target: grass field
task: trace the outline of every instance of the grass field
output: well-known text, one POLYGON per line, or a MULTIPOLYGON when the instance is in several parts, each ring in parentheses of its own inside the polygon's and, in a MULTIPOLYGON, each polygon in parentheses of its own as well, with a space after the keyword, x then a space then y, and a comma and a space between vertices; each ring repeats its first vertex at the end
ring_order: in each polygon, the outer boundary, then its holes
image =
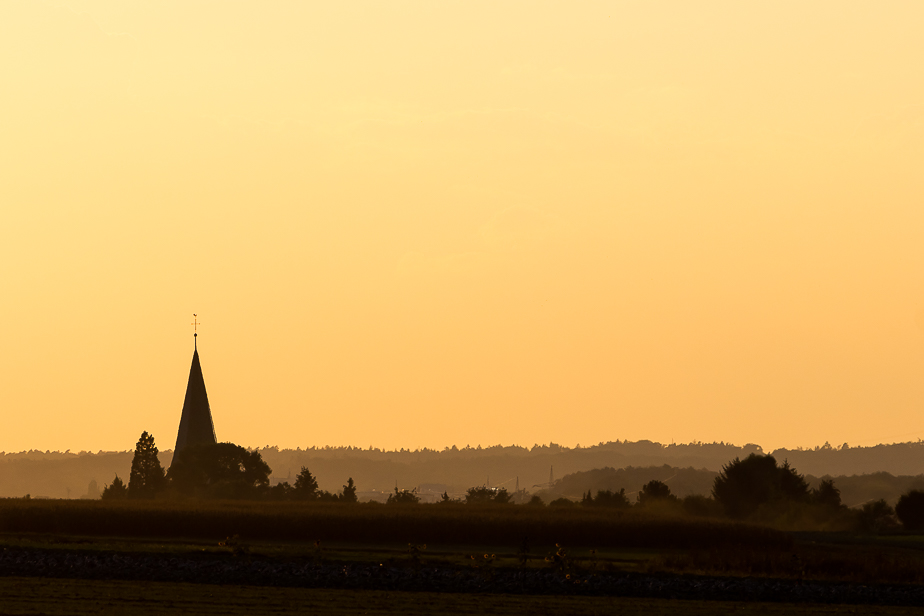
POLYGON ((846 614, 896 616, 920 614, 920 608, 770 603, 713 602, 605 597, 581 597, 486 595, 285 589, 261 587, 238 587, 152 582, 124 582, 31 578, 0 578, 0 615, 70 615, 113 614, 140 615, 174 613, 201 615, 368 614, 377 615, 470 614, 579 615, 618 614, 628 616, 664 616, 734 614, 742 616, 813 615, 846 614))
MULTIPOLYGON (((280 542, 264 541, 250 542, 239 540, 226 541, 178 539, 153 539, 126 537, 103 537, 56 535, 26 533, 22 534, 0 534, 0 549, 18 548, 75 552, 93 552, 158 555, 165 558, 191 556, 243 557, 276 560, 293 560, 306 559, 333 562, 402 565, 410 565, 413 558, 426 565, 468 568, 490 554, 492 567, 539 569, 550 567, 544 557, 557 551, 555 544, 532 545, 529 554, 518 553, 517 548, 503 545, 464 545, 436 544, 431 546, 379 543, 361 544, 337 542, 317 544, 313 542, 280 542)), ((653 559, 669 554, 684 554, 678 551, 662 549, 603 548, 567 550, 576 568, 585 569, 592 563, 600 570, 634 572, 645 570, 653 559)))
POLYGON ((518 546, 526 537, 531 544, 558 544, 591 548, 665 548, 688 549, 722 547, 785 548, 792 544, 789 534, 768 528, 715 519, 687 518, 630 511, 578 508, 561 509, 520 506, 481 507, 428 505, 410 506, 391 506, 376 504, 227 502, 207 501, 131 501, 127 502, 0 499, 0 533, 45 533, 98 536, 176 537, 214 539, 237 535, 248 541, 308 541, 370 543, 395 543, 518 546))
MULTIPOLYGON (((913 535, 876 536, 823 532, 795 534, 730 522, 581 509, 558 511, 549 508, 507 507, 482 508, 429 506, 403 507, 327 504, 165 501, 108 503, 102 502, 0 500, 0 548, 73 552, 92 551, 120 554, 147 554, 182 558, 243 559, 264 562, 382 563, 397 568, 432 566, 445 570, 546 569, 577 574, 683 574, 869 584, 924 584, 924 537, 913 535), (553 557, 559 544, 567 553, 567 566, 553 557)), ((606 599, 577 599, 563 597, 535 599, 540 606, 573 601, 594 613, 606 599)), ((533 610, 527 598, 507 597, 509 609, 533 610)), ((454 595, 452 600, 481 610, 474 596, 454 595)), ((698 609, 695 602, 683 602, 684 609, 698 609)), ((214 588, 189 593, 225 593, 214 588)), ((336 597, 340 591, 311 591, 336 597)), ((6 600, 0 603, 0 613, 8 613, 6 600)), ((251 589, 251 595, 272 591, 251 589)), ((127 583, 137 591, 145 585, 127 583)), ((379 601, 373 592, 368 601, 379 601)))
POLYGON ((924 584, 924 536, 904 534, 878 536, 849 533, 812 532, 796 534, 791 548, 784 550, 723 549, 662 551, 642 565, 646 570, 659 572, 770 577, 794 579, 836 581, 865 584, 874 583, 924 584))
MULTIPOLYGON (((565 546, 569 567, 578 573, 592 571, 616 573, 679 574, 759 577, 868 584, 874 583, 924 584, 924 542, 918 536, 861 536, 826 533, 813 533, 797 538, 787 549, 766 549, 742 547, 719 549, 687 549, 614 547, 593 549, 565 546)), ((93 552, 156 555, 162 557, 215 557, 221 559, 251 558, 272 561, 309 561, 378 564, 402 567, 418 565, 468 569, 480 566, 489 555, 492 568, 529 569, 546 569, 554 566, 545 559, 558 550, 554 543, 532 544, 527 555, 520 547, 503 544, 430 544, 426 546, 384 542, 357 543, 353 542, 269 541, 122 537, 29 533, 0 533, 0 549, 16 548, 74 552, 93 552)))

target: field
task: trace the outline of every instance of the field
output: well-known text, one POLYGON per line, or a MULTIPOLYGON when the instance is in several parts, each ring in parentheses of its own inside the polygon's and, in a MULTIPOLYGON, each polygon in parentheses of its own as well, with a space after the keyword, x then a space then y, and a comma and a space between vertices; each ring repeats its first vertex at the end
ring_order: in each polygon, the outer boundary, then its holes
POLYGON ((583 597, 475 595, 370 591, 342 591, 253 587, 218 587, 190 584, 57 580, 26 578, 0 578, 1 612, 6 615, 62 615, 121 614, 142 616, 168 612, 197 615, 368 614, 378 615, 471 614, 576 615, 621 614, 627 616, 703 616, 728 613, 744 616, 774 616, 795 613, 813 615, 856 614, 874 616, 901 616, 919 613, 919 608, 874 606, 855 606, 804 604, 684 601, 606 597, 583 597))
POLYGON ((328 542, 521 546, 524 539, 535 545, 563 544, 574 547, 600 548, 615 547, 623 548, 642 547, 688 549, 725 547, 786 548, 792 543, 788 534, 762 527, 712 519, 668 517, 641 513, 578 508, 565 509, 500 506, 474 507, 458 505, 389 506, 372 503, 345 505, 334 503, 284 503, 192 501, 139 501, 120 502, 5 499, 0 502, 0 533, 52 533, 72 535, 220 539, 236 535, 247 541, 318 541, 328 542))
POLYGON ((798 613, 845 613, 846 605, 863 604, 849 613, 911 614, 904 606, 924 606, 924 539, 914 535, 866 536, 842 533, 791 534, 760 527, 714 520, 592 510, 515 507, 412 506, 215 502, 101 502, 0 500, 0 613, 153 613, 168 607, 191 613, 288 613, 300 610, 327 613, 589 613, 793 613, 787 602, 798 601, 798 613))

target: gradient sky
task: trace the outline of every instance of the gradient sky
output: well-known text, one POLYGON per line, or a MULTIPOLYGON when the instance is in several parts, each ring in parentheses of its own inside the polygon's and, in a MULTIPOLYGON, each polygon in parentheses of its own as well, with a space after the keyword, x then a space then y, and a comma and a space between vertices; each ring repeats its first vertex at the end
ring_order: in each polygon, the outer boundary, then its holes
POLYGON ((390 448, 476 444, 592 443, 620 439, 755 442, 765 447, 917 440, 924 432, 924 3, 835 1, 371 2, 141 0, 3 1, 0 5, 0 449, 129 450, 142 430, 152 431, 162 449, 173 448, 192 351, 192 312, 201 316, 199 347, 218 437, 249 446, 371 445, 390 448))

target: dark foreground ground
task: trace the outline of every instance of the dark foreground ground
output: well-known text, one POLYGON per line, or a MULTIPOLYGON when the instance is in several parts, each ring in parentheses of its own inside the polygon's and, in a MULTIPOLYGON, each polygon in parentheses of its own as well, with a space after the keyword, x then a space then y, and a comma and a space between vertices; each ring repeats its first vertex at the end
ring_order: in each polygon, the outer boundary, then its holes
MULTIPOLYGON (((495 566, 493 559, 471 555, 468 566, 436 558, 428 561, 409 553, 398 558, 336 560, 304 553, 300 557, 259 555, 234 550, 190 552, 187 547, 164 551, 113 551, 97 544, 78 544, 69 548, 42 548, 8 544, 0 550, 0 577, 3 581, 0 613, 50 613, 79 602, 81 609, 141 613, 163 603, 163 609, 210 610, 215 601, 231 601, 228 607, 253 613, 256 605, 264 613, 285 613, 292 601, 314 602, 336 611, 379 613, 430 613, 445 609, 465 613, 507 613, 513 610, 537 614, 556 606, 565 613, 609 613, 618 604, 619 612, 649 606, 645 613, 677 612, 698 614, 730 606, 729 602, 745 602, 755 610, 757 604, 777 604, 776 613, 834 613, 850 608, 855 613, 876 613, 883 606, 908 607, 915 613, 924 612, 924 586, 915 584, 873 584, 780 578, 656 573, 593 567, 563 569, 545 560, 525 566, 495 566)), ((767 607, 753 613, 767 613, 767 607)))
POLYGON ((685 601, 651 598, 502 595, 358 590, 306 589, 157 582, 97 581, 62 579, 8 577, 0 579, 0 615, 114 614, 140 615, 174 613, 195 615, 332 614, 481 614, 578 615, 619 614, 629 616, 662 616, 732 614, 746 616, 796 614, 826 615, 831 614, 850 614, 894 616, 920 614, 920 608, 866 605, 862 606, 718 601, 685 601))
POLYGON ((329 506, 297 504, 168 502, 114 503, 0 501, 0 614, 178 613, 265 614, 310 613, 430 614, 716 614, 924 614, 924 535, 898 534, 870 536, 839 532, 793 533, 726 521, 599 511, 510 508, 329 506))

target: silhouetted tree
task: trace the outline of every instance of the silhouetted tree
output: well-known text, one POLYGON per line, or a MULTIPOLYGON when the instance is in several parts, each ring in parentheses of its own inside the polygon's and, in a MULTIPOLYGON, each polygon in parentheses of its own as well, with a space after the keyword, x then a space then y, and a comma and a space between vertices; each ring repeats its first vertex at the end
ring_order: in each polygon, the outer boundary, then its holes
POLYGON ((918 490, 912 490, 900 497, 895 507, 895 514, 907 530, 919 530, 924 529, 924 491, 918 490))
POLYGON ((716 501, 720 503, 728 515, 735 518, 744 518, 755 512, 761 505, 776 501, 806 501, 808 497, 808 486, 803 477, 796 472, 788 463, 778 466, 774 458, 768 455, 764 456, 753 453, 743 460, 736 459, 724 466, 714 483, 712 494, 716 501))
POLYGON ((258 451, 250 451, 232 443, 220 443, 191 446, 177 454, 167 474, 171 488, 184 495, 218 498, 255 498, 263 491, 268 489, 271 470, 258 451))
POLYGON ((269 488, 267 492, 267 497, 269 500, 278 501, 291 500, 293 488, 288 482, 283 481, 269 488))
POLYGON ((466 504, 472 505, 485 504, 508 504, 511 500, 511 495, 507 492, 506 488, 496 489, 482 486, 480 487, 473 487, 468 489, 464 498, 466 504))
POLYGON ((394 494, 390 494, 385 504, 394 505, 411 505, 418 504, 420 499, 418 497, 416 488, 412 490, 399 490, 396 486, 394 494))
POLYGON ((145 431, 137 442, 132 462, 128 487, 128 497, 135 499, 152 499, 165 485, 165 472, 160 463, 158 456, 158 449, 155 444, 154 437, 145 431))
POLYGON ((609 490, 598 491, 595 497, 591 495, 591 491, 588 491, 584 496, 581 503, 584 506, 593 507, 616 508, 629 508, 631 505, 623 487, 618 492, 609 490))
POLYGON ((302 466, 300 471, 296 478, 293 493, 293 497, 298 500, 314 500, 318 498, 318 483, 316 479, 312 474, 307 467, 302 466))
POLYGON ((127 498, 128 490, 123 481, 116 475, 111 485, 105 487, 101 495, 102 500, 119 500, 127 498))
POLYGON ((834 509, 839 508, 841 504, 840 490, 834 484, 834 479, 823 479, 818 488, 812 489, 811 494, 811 498, 812 502, 818 505, 834 509))
POLYGON ((780 467, 780 487, 783 498, 787 500, 798 502, 806 502, 809 498, 809 487, 803 476, 790 466, 788 460, 784 460, 784 463, 780 467))
POLYGON ((545 503, 539 495, 533 495, 530 499, 526 504, 526 505, 534 507, 544 507, 545 503))
POLYGON ((892 526, 894 523, 892 519, 895 513, 894 509, 883 499, 877 499, 863 504, 858 514, 858 522, 861 530, 871 533, 877 533, 882 529, 892 526))
POLYGON ((341 495, 341 501, 348 503, 355 503, 358 499, 356 494, 357 490, 352 477, 350 477, 347 484, 343 486, 343 491, 341 495))
POLYGON ((496 504, 508 504, 512 502, 513 495, 508 492, 506 488, 501 488, 496 490, 495 491, 493 501, 496 504))
POLYGON ((669 486, 663 482, 658 480, 653 480, 645 484, 637 496, 637 501, 640 506, 648 506, 656 503, 675 502, 679 499, 671 493, 669 486))
POLYGON ((549 503, 549 507, 562 508, 568 508, 576 506, 578 504, 573 501, 565 497, 560 497, 560 498, 553 500, 549 503))

